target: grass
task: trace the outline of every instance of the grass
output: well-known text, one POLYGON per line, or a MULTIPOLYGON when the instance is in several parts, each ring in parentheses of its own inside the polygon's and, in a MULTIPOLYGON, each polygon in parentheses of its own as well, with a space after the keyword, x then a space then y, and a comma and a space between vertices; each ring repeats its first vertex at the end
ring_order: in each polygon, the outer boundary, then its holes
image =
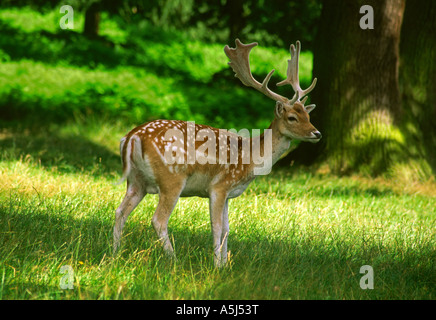
POLYGON ((112 231, 115 210, 124 195, 124 186, 113 185, 119 177, 120 168, 116 141, 126 129, 120 125, 88 121, 33 129, 8 127, 1 131, 0 142, 0 299, 435 299, 436 290, 435 265, 436 190, 434 182, 406 185, 399 181, 366 178, 361 176, 338 177, 296 168, 276 168, 271 175, 258 178, 241 197, 231 201, 229 249, 231 253, 230 266, 220 271, 213 267, 210 227, 207 201, 199 198, 181 199, 171 217, 170 228, 178 259, 173 261, 167 259, 160 248, 150 223, 158 198, 149 194, 130 217, 125 228, 122 252, 117 258, 112 257, 112 231), (359 271, 364 264, 374 268, 374 290, 362 290, 358 284, 362 275, 359 271), (62 290, 59 285, 63 276, 59 269, 64 265, 70 265, 74 271, 74 290, 62 290))

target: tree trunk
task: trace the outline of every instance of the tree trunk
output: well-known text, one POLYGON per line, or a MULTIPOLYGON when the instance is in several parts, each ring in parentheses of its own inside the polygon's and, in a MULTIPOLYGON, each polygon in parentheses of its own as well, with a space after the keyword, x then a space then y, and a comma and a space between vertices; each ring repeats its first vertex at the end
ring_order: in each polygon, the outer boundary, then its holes
POLYGON ((417 161, 426 161, 429 165, 429 170, 432 174, 436 173, 436 49, 436 1, 416 0, 412 1, 407 0, 401 35, 400 54, 401 58, 400 73, 400 83, 403 95, 403 107, 407 124, 406 128, 410 131, 409 149, 411 147, 417 161))
POLYGON ((398 127, 402 112, 398 78, 400 32, 405 4, 405 0, 358 0, 348 1, 324 0, 318 35, 315 42, 313 75, 319 79, 317 86, 313 92, 311 100, 318 105, 313 122, 322 133, 323 138, 317 152, 326 155, 330 169, 338 174, 358 171, 376 175, 386 172, 397 159, 403 157, 403 137, 398 127), (359 12, 363 4, 372 6, 374 14, 374 29, 361 29, 360 20, 365 14, 359 12))
POLYGON ((86 10, 85 15, 84 34, 89 37, 98 37, 100 18, 100 10, 99 5, 101 5, 97 2, 93 2, 86 10))
POLYGON ((241 37, 241 32, 246 25, 246 19, 244 16, 244 7, 243 9, 244 1, 242 0, 231 0, 226 3, 224 9, 225 13, 228 17, 229 37, 229 43, 233 43, 235 39, 241 37))

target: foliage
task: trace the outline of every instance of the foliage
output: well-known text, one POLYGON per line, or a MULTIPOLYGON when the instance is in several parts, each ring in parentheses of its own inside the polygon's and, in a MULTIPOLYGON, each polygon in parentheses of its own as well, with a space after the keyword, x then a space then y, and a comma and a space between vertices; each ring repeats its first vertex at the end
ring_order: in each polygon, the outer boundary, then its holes
POLYGON ((259 41, 265 45, 281 47, 288 46, 290 41, 298 39, 306 44, 306 48, 312 49, 314 37, 321 10, 321 0, 296 1, 282 0, 270 1, 260 0, 213 0, 209 1, 191 0, 114 0, 110 1, 94 0, 67 0, 63 1, 55 0, 44 1, 38 0, 5 0, 5 5, 12 6, 24 6, 29 5, 38 10, 49 10, 67 4, 75 7, 75 12, 89 9, 92 4, 96 4, 99 11, 123 18, 124 21, 137 23, 145 19, 154 26, 171 31, 182 30, 200 41, 209 43, 233 41, 237 37, 247 39, 247 41, 259 41))
MULTIPOLYGON (((144 22, 134 27, 122 24, 122 20, 103 17, 101 28, 102 39, 91 41, 76 31, 53 32, 56 16, 52 13, 40 14, 30 9, 8 9, 0 12, 2 35, 0 42, 0 57, 2 61, 0 95, 0 108, 4 118, 13 119, 27 117, 60 120, 70 119, 74 115, 87 115, 104 116, 108 119, 122 119, 136 123, 158 118, 188 119, 231 128, 267 127, 272 117, 272 103, 257 93, 242 86, 233 76, 223 52, 223 44, 205 44, 199 41, 190 39, 183 33, 163 30, 144 22)), ((277 69, 274 81, 278 82, 285 77, 286 64, 289 54, 286 50, 258 47, 252 53, 253 74, 261 80, 273 67, 277 69)), ((301 59, 302 82, 308 83, 311 78, 311 52, 303 52, 301 59)), ((79 14, 75 22, 79 31, 83 22, 79 14)))
MULTIPOLYGON (((184 1, 148 1, 143 10, 144 14, 156 25, 169 28, 178 28, 194 34, 203 41, 223 42, 232 41, 237 37, 243 38, 249 41, 260 41, 266 44, 282 47, 289 45, 289 41, 301 40, 308 48, 312 48, 314 35, 316 35, 317 23, 321 10, 321 2, 316 0, 302 1, 295 1, 281 0, 272 2, 253 0, 244 1, 238 0, 224 0, 202 1, 198 0, 184 1)), ((137 5, 140 9, 144 5, 140 0, 137 5)))

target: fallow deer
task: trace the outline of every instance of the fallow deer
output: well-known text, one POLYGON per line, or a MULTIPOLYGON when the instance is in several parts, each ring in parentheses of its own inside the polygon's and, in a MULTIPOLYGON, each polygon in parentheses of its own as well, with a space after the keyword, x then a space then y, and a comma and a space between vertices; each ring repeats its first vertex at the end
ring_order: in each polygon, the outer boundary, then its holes
POLYGON ((122 230, 127 218, 147 193, 152 194, 159 194, 159 201, 152 219, 152 224, 165 251, 173 256, 174 251, 169 238, 167 226, 171 214, 179 198, 194 196, 209 198, 210 217, 212 228, 215 266, 219 267, 227 263, 227 241, 229 233, 228 206, 229 199, 240 196, 256 175, 268 173, 270 168, 289 148, 292 139, 314 142, 321 140, 321 134, 310 122, 309 113, 315 108, 314 104, 304 106, 308 94, 316 85, 316 77, 306 90, 302 90, 299 83, 298 66, 300 50, 300 42, 290 46, 291 58, 288 62, 287 78, 276 85, 280 86, 287 84, 291 85, 295 93, 291 100, 268 89, 268 83, 274 71, 273 69, 260 84, 251 74, 249 59, 250 50, 258 43, 244 44, 236 39, 236 49, 225 45, 224 52, 230 60, 229 64, 242 83, 259 91, 276 102, 275 109, 275 117, 268 129, 261 135, 253 138, 243 137, 228 131, 177 120, 155 120, 139 126, 130 131, 120 142, 120 150, 123 166, 123 173, 121 181, 127 180, 127 189, 125 197, 116 211, 116 219, 114 229, 114 253, 119 246, 122 230), (254 155, 263 154, 263 162, 256 161, 254 155), (211 142, 217 148, 205 148, 206 142, 211 142), (244 154, 244 145, 252 146, 250 150, 244 154))

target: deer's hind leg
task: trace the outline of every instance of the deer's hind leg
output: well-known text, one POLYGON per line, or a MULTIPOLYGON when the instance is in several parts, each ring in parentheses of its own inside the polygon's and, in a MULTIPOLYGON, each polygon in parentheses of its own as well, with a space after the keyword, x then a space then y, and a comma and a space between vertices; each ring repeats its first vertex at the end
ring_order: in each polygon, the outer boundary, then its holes
POLYGON ((146 193, 144 189, 138 182, 134 181, 135 182, 127 181, 127 190, 124 198, 119 206, 116 211, 116 216, 114 228, 113 233, 114 240, 113 247, 115 254, 120 244, 120 239, 122 234, 122 230, 127 219, 130 214, 136 207, 144 197, 146 193))

